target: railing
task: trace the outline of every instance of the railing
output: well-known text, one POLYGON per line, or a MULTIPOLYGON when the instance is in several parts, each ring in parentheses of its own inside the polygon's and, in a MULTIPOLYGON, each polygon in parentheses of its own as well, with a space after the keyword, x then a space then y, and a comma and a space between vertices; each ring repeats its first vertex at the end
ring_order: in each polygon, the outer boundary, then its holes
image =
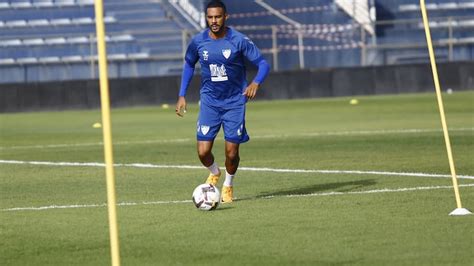
MULTIPOLYGON (((290 25, 256 26, 241 26, 236 28, 250 37, 260 48, 262 52, 272 64, 274 71, 309 68, 327 67, 383 65, 422 62, 428 62, 428 56, 426 48, 426 41, 420 19, 407 19, 409 20, 380 21, 370 25, 377 31, 377 38, 370 34, 359 24, 325 24, 303 25, 299 28, 295 28, 290 25), (330 55, 335 55, 325 62, 317 58, 325 59, 330 55), (297 56, 302 53, 303 57, 297 56)), ((191 37, 197 31, 183 31, 179 34, 175 31, 146 29, 140 30, 117 32, 110 32, 109 35, 121 35, 134 36, 153 34, 168 34, 174 38, 181 38, 182 52, 153 54, 138 53, 130 57, 126 56, 111 55, 109 59, 111 63, 117 65, 117 70, 113 77, 135 77, 151 75, 161 75, 178 74, 185 50, 191 37), (164 71, 143 71, 147 66, 161 68, 174 61, 171 73, 165 66, 164 71), (134 70, 129 72, 119 70, 122 68, 134 70)), ((461 61, 474 60, 474 19, 470 17, 448 17, 431 19, 433 42, 439 61, 461 61)), ((35 79, 27 77, 33 68, 42 68, 41 73, 49 71, 58 71, 52 66, 61 65, 67 65, 71 72, 82 71, 76 78, 96 78, 96 59, 95 36, 91 35, 87 38, 89 42, 89 51, 79 57, 69 56, 68 60, 47 58, 43 58, 23 60, 0 60, 0 83, 11 82, 29 82, 35 79), (17 79, 5 81, 4 79, 21 70, 17 79)), ((84 34, 70 34, 66 35, 46 34, 30 35, 28 38, 53 38, 57 37, 68 38, 84 36, 84 34)), ((5 47, 5 43, 13 36, 0 36, 0 47, 5 47)), ((160 45, 160 38, 148 40, 158 46, 160 45)), ((64 79, 74 79, 76 75, 72 74, 64 79)), ((22 39, 27 37, 15 36, 22 39)))
MULTIPOLYGON (((285 53, 292 51, 304 51, 306 55, 313 53, 324 53, 350 50, 359 55, 359 59, 356 63, 346 64, 341 60, 340 64, 328 66, 354 66, 385 65, 399 63, 396 59, 398 52, 400 58, 406 58, 405 62, 409 61, 410 54, 413 54, 413 61, 417 61, 417 57, 427 54, 424 58, 428 63, 427 47, 421 19, 406 19, 408 20, 380 21, 370 25, 378 31, 378 37, 368 33, 362 24, 351 24, 339 25, 335 24, 313 25, 307 25, 301 28, 295 28, 288 25, 282 26, 242 26, 236 28, 245 33, 256 43, 264 43, 264 40, 271 40, 271 46, 260 46, 263 53, 268 55, 272 59, 274 71, 283 69, 278 59, 285 53), (282 41, 295 43, 291 45, 283 45, 282 41), (394 55, 387 56, 388 52, 394 55)), ((470 17, 448 17, 432 19, 430 24, 432 29, 433 43, 435 47, 444 61, 453 61, 474 60, 474 32, 474 19, 470 17), (472 51, 462 54, 457 53, 458 48, 469 49, 472 51)), ((299 68, 312 67, 308 62, 299 60, 299 68)))
MULTIPOLYGON (((428 62, 428 55, 425 35, 421 19, 406 19, 408 20, 385 21, 380 21, 374 24, 379 31, 385 31, 389 33, 386 37, 380 37, 380 33, 377 39, 366 38, 366 35, 362 35, 361 50, 361 65, 384 65, 397 63, 392 61, 384 55, 391 51, 400 53, 402 57, 404 52, 411 51, 422 53, 425 55, 423 62, 428 62), (397 42, 392 40, 396 39, 396 29, 399 29, 398 33, 403 34, 404 29, 417 35, 417 39, 400 37, 397 42), (375 55, 384 57, 378 59, 373 56, 375 55)), ((443 18, 431 18, 430 21, 431 34, 433 39, 433 44, 440 61, 461 61, 474 60, 474 30, 474 17, 445 17, 443 18), (461 50, 470 50, 471 52, 460 54, 461 50)))

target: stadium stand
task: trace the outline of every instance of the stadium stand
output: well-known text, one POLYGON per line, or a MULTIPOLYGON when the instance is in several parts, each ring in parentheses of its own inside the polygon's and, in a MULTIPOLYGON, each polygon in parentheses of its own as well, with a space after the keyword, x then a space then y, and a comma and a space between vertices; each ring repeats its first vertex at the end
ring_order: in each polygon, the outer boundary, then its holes
MULTIPOLYGON (((228 24, 247 34, 260 48, 275 70, 349 66, 396 64, 419 62, 427 62, 428 58, 423 26, 421 20, 418 0, 355 0, 351 1, 331 0, 254 0, 250 1, 226 0, 230 15, 228 24)), ((0 83, 45 81, 50 80, 92 79, 97 77, 94 0, 0 0, 0 83)), ((171 75, 180 73, 182 66, 182 55, 190 37, 203 27, 203 17, 198 14, 204 5, 205 0, 182 1, 175 0, 104 0, 110 78, 171 75)), ((474 0, 433 0, 428 3, 431 30, 439 61, 468 60, 474 58, 474 18, 474 0)))
MULTIPOLYGON (((429 58, 424 44, 425 42, 424 27, 420 15, 420 10, 419 1, 407 0, 385 0, 387 1, 376 1, 378 26, 377 27, 377 43, 380 49, 377 54, 379 60, 387 64, 428 62, 429 58)), ((474 44, 471 37, 474 37, 474 23, 472 15, 474 11, 474 1, 470 0, 435 0, 427 2, 426 6, 430 20, 430 29, 433 41, 436 46, 436 53, 438 61, 454 61, 473 60, 474 44)))
MULTIPOLYGON (((7 73, 23 69, 23 75, 2 75, 1 82, 18 82, 93 78, 97 77, 96 62, 97 57, 95 31, 94 0, 21 0, 17 1, 0 2, 0 64, 2 73, 7 73), (71 71, 67 73, 62 72, 54 73, 55 65, 67 65, 71 71), (36 71, 47 72, 51 69, 51 74, 44 77, 32 73, 36 71)), ((161 1, 151 0, 128 1, 124 0, 106 0, 104 6, 107 34, 106 38, 108 56, 111 66, 110 77, 149 75, 162 75, 172 73, 181 67, 183 38, 182 33, 183 28, 174 20, 169 17, 165 7, 161 1)))
POLYGON ((245 33, 268 55, 273 66, 278 65, 279 70, 302 68, 328 67, 346 65, 357 65, 360 61, 360 54, 358 42, 360 41, 360 28, 347 13, 337 7, 334 1, 326 0, 311 1, 306 0, 302 1, 267 1, 263 2, 256 1, 243 6, 237 1, 229 1, 229 10, 232 10, 229 23, 245 33))

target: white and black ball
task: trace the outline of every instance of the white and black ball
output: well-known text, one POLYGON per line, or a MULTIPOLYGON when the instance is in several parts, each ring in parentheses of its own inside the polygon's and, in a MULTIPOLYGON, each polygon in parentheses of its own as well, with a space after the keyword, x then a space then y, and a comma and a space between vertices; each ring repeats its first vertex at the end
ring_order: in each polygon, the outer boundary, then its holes
POLYGON ((192 197, 194 205, 200 210, 206 211, 210 211, 215 209, 218 207, 220 200, 220 193, 217 187, 216 187, 211 184, 201 184, 194 189, 193 195, 192 197))

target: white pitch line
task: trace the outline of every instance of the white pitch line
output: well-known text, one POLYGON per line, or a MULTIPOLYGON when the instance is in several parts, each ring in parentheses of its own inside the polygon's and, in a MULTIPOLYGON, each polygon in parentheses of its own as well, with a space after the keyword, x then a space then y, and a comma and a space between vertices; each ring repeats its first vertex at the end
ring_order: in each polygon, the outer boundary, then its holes
MULTIPOLYGON (((328 170, 306 169, 289 169, 267 168, 244 167, 240 167, 239 170, 246 171, 268 172, 287 173, 312 173, 335 174, 362 174, 379 175, 402 176, 431 177, 451 177, 450 175, 444 174, 417 173, 403 172, 368 171, 358 170, 328 170)), ((58 162, 36 161, 0 160, 0 164, 22 164, 35 165, 58 166, 68 166, 101 167, 105 167, 105 163, 91 162, 58 162)), ((152 168, 179 169, 203 169, 203 166, 183 165, 159 165, 147 163, 137 163, 123 164, 117 163, 113 166, 118 167, 152 168)), ((474 176, 464 175, 458 175, 457 178, 474 179, 474 176)))
MULTIPOLYGON (((255 136, 251 138, 275 138, 296 137, 294 136, 301 137, 309 137, 332 136, 342 136, 365 135, 373 135, 396 134, 405 134, 428 133, 434 133, 443 132, 442 129, 396 129, 392 130, 371 130, 349 131, 345 131, 323 132, 303 133, 293 134, 279 134, 269 135, 255 136)), ((474 128, 450 128, 449 131, 474 131, 474 128)))
MULTIPOLYGON (((14 146, 9 146, 11 147, 6 146, 0 147, 0 150, 5 150, 28 149, 34 149, 57 148, 63 148, 76 147, 99 146, 103 146, 103 142, 93 142, 89 143, 82 143, 60 144, 56 144, 36 145, 14 146)), ((120 145, 141 144, 153 144, 168 143, 172 143, 187 142, 192 140, 189 138, 184 138, 180 139, 157 140, 130 141, 117 141, 112 144, 116 145, 120 145)))
POLYGON ((39 211, 53 209, 65 209, 84 208, 104 207, 108 205, 104 204, 98 204, 78 205, 55 205, 36 207, 19 207, 4 209, 1 210, 3 211, 26 211, 30 210, 39 211))
MULTIPOLYGON (((308 173, 331 174, 346 174, 369 175, 401 176, 430 177, 435 177, 448 178, 452 176, 445 174, 425 173, 395 172, 377 171, 349 170, 329 170, 307 169, 288 169, 270 168, 262 167, 264 168, 248 167, 240 167, 239 170, 242 171, 267 172, 286 173, 308 173)), ((2 160, 0 160, 0 164, 12 164, 19 165, 23 164, 30 165, 58 166, 99 167, 105 167, 105 163, 91 162, 59 162, 37 161, 2 160)), ((203 166, 183 165, 161 165, 146 163, 137 163, 123 164, 117 163, 113 165, 117 167, 152 168, 175 169, 203 169, 203 166)), ((466 175, 457 175, 458 178, 463 179, 474 179, 474 176, 466 175)))
MULTIPOLYGON (((382 189, 361 191, 343 192, 339 192, 335 191, 331 192, 318 193, 290 195, 274 195, 262 197, 257 197, 245 198, 254 200, 261 199, 269 199, 286 197, 288 198, 311 197, 332 196, 369 194, 382 193, 386 193, 407 192, 429 190, 449 189, 453 186, 430 186, 426 187, 415 187, 392 189, 386 188, 382 189)), ((70 205, 55 205, 35 207, 18 207, 2 209, 0 210, 4 212, 23 211, 39 211, 55 209, 63 209, 86 208, 95 208, 108 206, 104 203, 101 204, 70 205)), ((117 206, 135 206, 148 205, 171 204, 178 204, 191 203, 191 200, 175 200, 171 201, 162 201, 140 202, 126 202, 118 203, 117 206)), ((465 184, 463 185, 459 185, 459 187, 474 187, 474 184, 465 184)))
MULTIPOLYGON (((426 177, 451 177, 451 175, 443 174, 418 173, 408 172, 396 172, 374 171, 352 170, 316 170, 294 169, 282 169, 262 168, 242 167, 238 170, 259 171, 271 172, 290 173, 312 173, 335 174, 342 174, 373 175, 377 175, 400 176, 405 176, 426 177)), ((464 175, 457 175, 458 178, 469 179, 474 179, 474 176, 464 175)))
MULTIPOLYGON (((92 208, 105 207, 107 206, 106 202, 101 204, 95 204, 73 205, 55 205, 36 207, 18 207, 12 208, 2 209, 2 211, 38 211, 54 209, 63 209, 86 208, 92 208)), ((187 203, 191 203, 193 200, 176 200, 172 201, 163 201, 141 202, 122 202, 115 205, 119 206, 130 206, 151 205, 168 204, 187 203)))
MULTIPOLYGON (((315 193, 308 194, 290 195, 286 195, 283 197, 302 197, 323 196, 342 195, 365 194, 381 193, 400 192, 406 192, 424 190, 429 190, 444 189, 453 188, 453 186, 431 186, 427 187, 413 187, 409 188, 389 189, 388 188, 376 190, 361 191, 341 192, 337 192, 315 193)), ((474 184, 464 184, 462 185, 457 185, 460 187, 474 187, 474 184)), ((272 196, 267 196, 270 197, 274 197, 272 196)))
MULTIPOLYGON (((396 129, 394 130, 371 130, 349 131, 321 132, 306 133, 284 134, 257 135, 255 136, 250 136, 255 139, 278 138, 303 137, 341 136, 366 135, 400 134, 432 133, 442 132, 442 129, 396 129)), ((0 146, 0 150, 36 149, 57 148, 82 147, 93 146, 102 146, 104 142, 93 142, 91 143, 82 143, 60 144, 31 145, 17 146, 0 146)), ((173 143, 188 142, 194 139, 186 138, 181 139, 153 140, 131 141, 117 141, 112 144, 117 145, 124 145, 147 144, 173 143)), ((474 131, 474 128, 450 128, 449 131, 474 131)))

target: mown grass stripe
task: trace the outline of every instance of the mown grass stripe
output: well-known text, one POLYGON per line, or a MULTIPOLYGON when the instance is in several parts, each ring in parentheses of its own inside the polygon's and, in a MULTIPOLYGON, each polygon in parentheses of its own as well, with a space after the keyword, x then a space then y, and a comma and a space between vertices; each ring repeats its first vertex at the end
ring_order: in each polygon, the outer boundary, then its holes
MULTIPOLYGON (((239 170, 244 171, 269 172, 286 173, 311 173, 334 174, 346 174, 369 175, 401 176, 426 177, 438 177, 445 178, 452 176, 445 174, 427 173, 393 172, 381 171, 347 170, 329 170, 307 169, 288 169, 270 168, 264 167, 260 168, 254 167, 240 167, 239 170)), ((2 160, 0 160, 0 164, 24 164, 33 165, 56 166, 100 167, 105 167, 105 163, 93 162, 59 162, 37 161, 2 160)), ((118 167, 152 168, 181 169, 202 169, 202 166, 184 165, 161 165, 146 163, 137 163, 123 164, 117 163, 113 166, 118 167)), ((474 176, 466 175, 457 175, 458 178, 467 179, 474 179, 474 176)))
MULTIPOLYGON (((373 135, 398 134, 436 133, 443 131, 440 129, 395 129, 393 130, 371 130, 349 131, 318 132, 308 133, 282 134, 259 135, 253 136, 251 138, 260 139, 284 138, 297 137, 312 137, 335 136, 373 135)), ((90 143, 72 143, 36 145, 12 146, 0 146, 0 150, 11 150, 34 149, 61 148, 97 146, 102 146, 103 142, 92 142, 90 143)), ((181 138, 177 139, 153 140, 129 141, 115 141, 113 145, 125 145, 148 144, 173 143, 186 142, 192 141, 195 139, 187 138, 181 138)), ((450 128, 449 131, 474 131, 474 128, 450 128)))
MULTIPOLYGON (((301 194, 281 195, 273 195, 262 197, 256 197, 236 199, 236 201, 242 200, 246 200, 269 199, 286 197, 287 198, 310 197, 330 196, 353 195, 383 193, 411 192, 416 191, 436 190, 443 189, 449 189, 453 186, 426 186, 424 187, 413 187, 393 189, 386 188, 373 190, 361 191, 338 192, 336 191, 320 193, 301 194)), ((1 211, 7 212, 16 211, 39 211, 55 209, 63 209, 86 208, 95 208, 108 206, 103 202, 102 204, 66 205, 55 205, 35 207, 18 207, 2 209, 1 211)), ((149 205, 172 204, 191 203, 193 200, 173 200, 171 201, 161 201, 139 202, 122 202, 117 204, 117 206, 134 206, 149 205)), ((464 184, 459 187, 474 187, 474 184, 464 184)))

